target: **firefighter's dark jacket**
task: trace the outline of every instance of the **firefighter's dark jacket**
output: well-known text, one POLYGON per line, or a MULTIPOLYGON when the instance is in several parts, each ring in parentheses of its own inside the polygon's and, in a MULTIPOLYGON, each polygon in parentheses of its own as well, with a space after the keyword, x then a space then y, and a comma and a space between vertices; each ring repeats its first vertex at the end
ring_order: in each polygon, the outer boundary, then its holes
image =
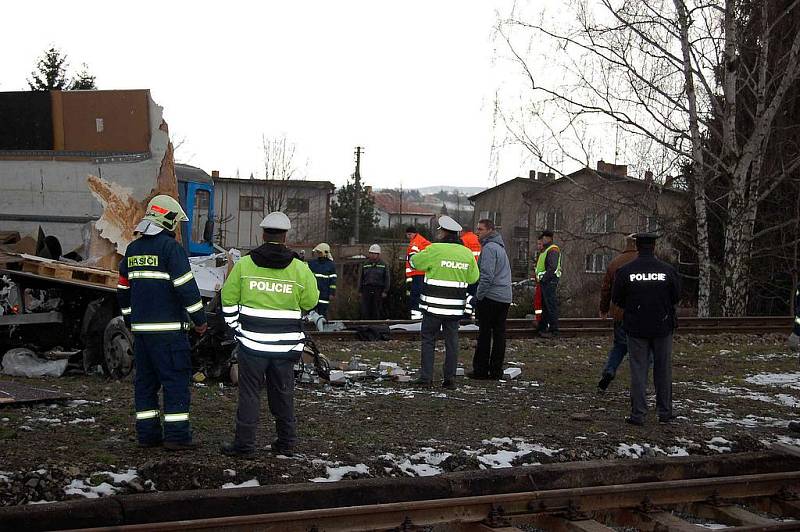
POLYGON ((329 301, 330 297, 335 295, 337 278, 336 267, 334 261, 327 257, 320 257, 311 260, 308 264, 315 276, 320 294, 319 296, 320 302, 329 301))
POLYGON ((628 335, 638 338, 658 338, 672 334, 676 324, 675 307, 679 301, 680 283, 677 273, 672 266, 658 259, 646 250, 640 250, 639 257, 618 269, 613 282, 612 302, 623 310, 623 326, 628 335))
POLYGON ((190 326, 189 319, 196 325, 201 325, 207 321, 199 291, 184 250, 174 237, 174 233, 163 231, 155 235, 143 235, 129 244, 126 253, 119 266, 120 275, 117 290, 120 307, 126 322, 134 333, 168 333, 187 330, 190 326))
POLYGON ((388 292, 390 285, 390 273, 387 265, 382 259, 368 260, 362 266, 362 274, 359 286, 359 290, 366 288, 380 288, 382 292, 388 292))

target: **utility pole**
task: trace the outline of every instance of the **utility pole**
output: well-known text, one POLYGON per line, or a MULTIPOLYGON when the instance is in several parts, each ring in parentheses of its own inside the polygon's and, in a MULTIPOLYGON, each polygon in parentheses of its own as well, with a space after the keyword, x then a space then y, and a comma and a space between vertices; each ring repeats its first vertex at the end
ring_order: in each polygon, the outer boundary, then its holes
POLYGON ((359 243, 360 227, 360 194, 361 190, 360 179, 360 165, 361 155, 364 151, 364 147, 357 146, 355 151, 356 159, 356 163, 354 175, 355 185, 355 210, 354 233, 354 237, 355 243, 359 243))

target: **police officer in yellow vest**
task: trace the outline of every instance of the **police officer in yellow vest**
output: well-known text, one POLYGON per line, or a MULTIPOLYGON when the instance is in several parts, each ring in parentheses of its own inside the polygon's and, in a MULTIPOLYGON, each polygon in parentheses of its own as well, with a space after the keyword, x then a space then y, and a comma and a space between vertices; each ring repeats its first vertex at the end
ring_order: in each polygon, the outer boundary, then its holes
POLYGON ((557 296, 557 290, 562 271, 560 248, 553 243, 553 230, 544 230, 539 237, 542 241, 543 249, 539 254, 536 265, 536 278, 542 290, 542 318, 539 323, 538 332, 541 337, 557 336, 559 332, 559 308, 557 296))
POLYGON ((268 404, 276 424, 276 438, 271 447, 273 454, 291 455, 296 442, 296 421, 294 413, 294 366, 301 355, 306 337, 303 331, 302 312, 313 309, 317 304, 319 296, 316 279, 306 263, 285 246, 286 235, 291 226, 289 218, 281 212, 272 212, 266 216, 260 225, 263 229, 264 244, 236 263, 222 288, 222 302, 225 321, 234 331, 238 344, 239 379, 239 398, 234 442, 221 445, 222 453, 229 456, 246 456, 254 453, 259 414, 261 388, 266 384, 268 404))
POLYGON ((468 285, 476 283, 480 276, 478 266, 470 249, 463 245, 458 236, 462 228, 457 222, 448 216, 441 216, 439 220, 439 242, 429 245, 423 250, 411 256, 409 260, 411 268, 425 272, 421 298, 419 307, 423 314, 421 326, 421 368, 419 377, 413 384, 427 386, 432 384, 436 336, 441 328, 445 344, 445 360, 443 370, 443 388, 455 388, 455 378, 458 354, 458 334, 459 320, 463 317, 466 305, 468 285))

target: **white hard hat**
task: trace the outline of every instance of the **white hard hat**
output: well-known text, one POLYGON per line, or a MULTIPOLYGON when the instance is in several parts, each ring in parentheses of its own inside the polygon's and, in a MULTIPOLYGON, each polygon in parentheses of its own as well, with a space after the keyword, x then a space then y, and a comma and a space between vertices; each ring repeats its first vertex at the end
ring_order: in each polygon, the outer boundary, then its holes
POLYGON ((277 211, 269 213, 260 224, 261 228, 282 231, 287 231, 292 228, 289 218, 284 213, 277 211))
POLYGON ((379 245, 378 244, 374 244, 372 245, 371 245, 368 251, 370 252, 368 253, 375 253, 379 254, 381 253, 381 249, 379 245))
POLYGON ((311 250, 315 252, 325 253, 330 254, 331 250, 330 246, 326 243, 322 242, 324 243, 320 243, 311 250))
POLYGON ((450 217, 446 215, 444 215, 439 218, 438 222, 440 228, 445 230, 455 232, 460 232, 463 227, 450 217))

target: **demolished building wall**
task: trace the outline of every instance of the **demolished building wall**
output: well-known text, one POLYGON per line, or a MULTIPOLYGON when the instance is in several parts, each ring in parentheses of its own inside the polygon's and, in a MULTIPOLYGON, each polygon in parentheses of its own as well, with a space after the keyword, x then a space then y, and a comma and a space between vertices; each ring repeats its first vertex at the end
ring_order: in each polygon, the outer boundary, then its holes
POLYGON ((46 234, 58 237, 65 251, 84 246, 85 236, 95 235, 95 239, 89 239, 92 246, 98 246, 96 232, 85 227, 87 223, 100 220, 105 208, 100 198, 113 205, 115 195, 107 192, 124 190, 128 198, 124 209, 115 208, 116 217, 112 221, 108 215, 101 221, 98 228, 111 246, 100 244, 94 253, 113 251, 113 245, 126 245, 129 230, 142 215, 146 201, 155 193, 162 192, 178 195, 168 131, 163 118, 163 108, 153 101, 148 90, 147 95, 149 119, 149 153, 128 153, 112 154, 48 151, 0 151, 0 231, 18 231, 22 234, 34 233, 40 225, 46 234), (87 181, 90 176, 95 176, 91 190, 87 181), (139 210, 131 207, 135 204, 140 204, 139 210))

